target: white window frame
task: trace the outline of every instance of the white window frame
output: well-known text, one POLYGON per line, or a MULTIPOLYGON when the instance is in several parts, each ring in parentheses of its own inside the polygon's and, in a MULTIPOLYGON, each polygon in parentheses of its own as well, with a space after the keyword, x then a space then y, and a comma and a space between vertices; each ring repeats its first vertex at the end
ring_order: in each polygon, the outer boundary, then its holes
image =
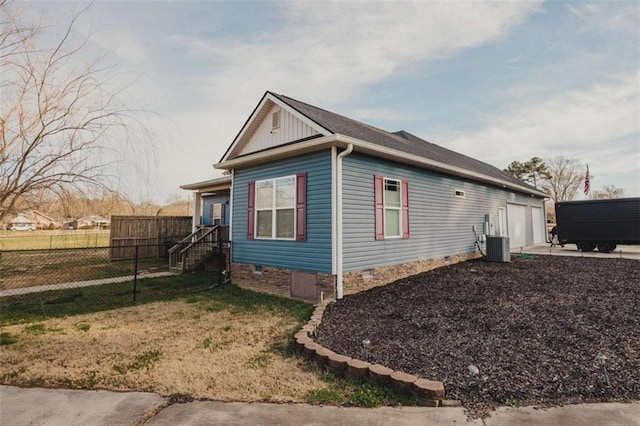
POLYGON ((254 204, 255 208, 254 215, 254 239, 296 241, 297 217, 296 211, 297 201, 297 175, 288 175, 268 179, 256 180, 255 185, 254 204), (292 207, 276 207, 276 181, 293 178, 294 183, 293 188, 293 203, 292 207), (277 210, 289 210, 293 209, 293 233, 291 238, 280 237, 276 237, 277 227, 277 210), (258 233, 258 211, 272 211, 272 232, 271 237, 259 236, 258 233), (271 182, 273 190, 272 195, 271 207, 267 208, 259 208, 257 199, 258 195, 258 187, 261 182, 271 182))
POLYGON ((383 176, 383 200, 384 222, 383 226, 384 228, 384 239, 403 239, 403 222, 402 224, 403 217, 402 208, 403 204, 402 193, 402 180, 393 178, 388 178, 383 176), (399 207, 391 206, 387 206, 386 191, 386 186, 388 181, 397 183, 399 192, 399 207), (397 210, 399 218, 398 224, 399 223, 398 235, 388 235, 387 230, 387 209, 393 210, 397 210))
POLYGON ((466 194, 465 190, 459 189, 454 189, 454 196, 457 198, 466 198, 466 194))

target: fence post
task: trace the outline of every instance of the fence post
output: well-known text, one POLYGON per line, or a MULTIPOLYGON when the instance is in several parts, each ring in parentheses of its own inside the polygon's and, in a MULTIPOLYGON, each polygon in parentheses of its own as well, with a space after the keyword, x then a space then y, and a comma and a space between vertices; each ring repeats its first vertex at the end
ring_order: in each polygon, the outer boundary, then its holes
POLYGON ((139 247, 137 244, 135 247, 135 253, 134 272, 134 276, 133 297, 133 302, 136 303, 137 295, 137 286, 138 266, 138 251, 139 247))

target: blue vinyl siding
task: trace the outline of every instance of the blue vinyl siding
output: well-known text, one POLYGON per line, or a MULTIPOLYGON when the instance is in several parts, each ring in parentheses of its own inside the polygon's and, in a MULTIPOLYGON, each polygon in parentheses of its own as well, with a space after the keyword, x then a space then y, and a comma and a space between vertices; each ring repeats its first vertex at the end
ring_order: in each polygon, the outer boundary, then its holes
POLYGON ((211 225, 210 210, 212 204, 217 204, 221 203, 226 205, 225 209, 226 209, 224 221, 225 226, 229 224, 229 196, 207 196, 203 198, 203 203, 201 220, 201 224, 207 226, 211 225))
MULTIPOLYGON (((528 223, 531 223, 531 206, 544 206, 541 199, 491 186, 355 153, 343 159, 343 205, 344 271, 355 271, 464 253, 474 251, 475 239, 472 229, 475 225, 478 234, 482 234, 485 214, 492 214, 495 232, 498 225, 498 208, 507 206, 507 202, 527 205, 528 223), (375 240, 374 203, 374 174, 409 181, 409 193, 410 239, 399 239, 375 240), (453 193, 456 189, 465 191, 465 198, 456 198, 453 193)), ((527 242, 532 241, 532 229, 527 231, 527 242)))
POLYGON ((319 152, 234 171, 233 194, 233 243, 232 258, 233 262, 284 268, 299 271, 331 273, 332 242, 331 221, 331 150, 319 152), (299 173, 307 173, 307 241, 266 240, 258 239, 247 240, 247 194, 249 181, 293 175, 299 173))

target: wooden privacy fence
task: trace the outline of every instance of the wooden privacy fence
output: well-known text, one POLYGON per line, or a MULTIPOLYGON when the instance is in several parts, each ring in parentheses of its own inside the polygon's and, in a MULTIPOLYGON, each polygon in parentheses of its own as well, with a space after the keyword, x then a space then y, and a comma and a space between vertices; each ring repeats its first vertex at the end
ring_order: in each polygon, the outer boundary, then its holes
POLYGON ((111 260, 133 259, 136 255, 134 246, 138 246, 138 258, 161 258, 166 256, 167 250, 172 243, 180 241, 192 232, 192 216, 113 216, 111 220, 110 241, 110 254, 111 260))

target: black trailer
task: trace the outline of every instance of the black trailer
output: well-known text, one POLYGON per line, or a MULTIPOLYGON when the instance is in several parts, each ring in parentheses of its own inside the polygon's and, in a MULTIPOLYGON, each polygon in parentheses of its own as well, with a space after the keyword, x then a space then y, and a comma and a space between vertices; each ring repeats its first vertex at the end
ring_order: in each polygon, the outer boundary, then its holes
POLYGON ((592 251, 597 247, 599 251, 607 253, 615 250, 617 244, 640 244, 640 198, 619 198, 617 199, 593 200, 562 202, 555 203, 557 234, 559 240, 576 244, 578 250, 586 252, 592 251))

